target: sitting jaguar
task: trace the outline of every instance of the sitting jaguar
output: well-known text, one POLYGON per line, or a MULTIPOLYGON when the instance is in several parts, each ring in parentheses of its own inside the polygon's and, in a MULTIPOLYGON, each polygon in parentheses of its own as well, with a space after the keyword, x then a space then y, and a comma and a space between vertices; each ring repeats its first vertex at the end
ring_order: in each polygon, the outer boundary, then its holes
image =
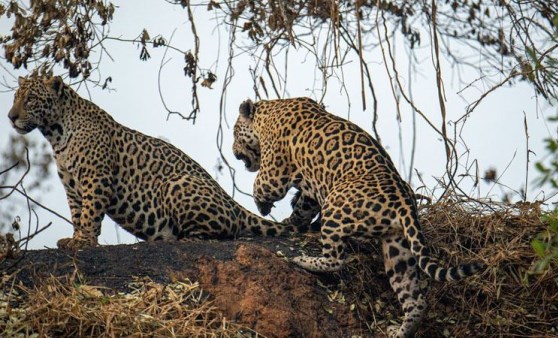
POLYGON ((12 125, 20 134, 26 134, 37 128, 52 145, 59 175, 66 191, 74 228, 73 237, 58 240, 58 247, 72 249, 99 245, 97 240, 105 214, 129 232, 143 240, 177 240, 193 237, 232 237, 245 233, 272 235, 281 234, 291 230, 289 226, 267 220, 253 214, 235 202, 197 162, 167 142, 148 136, 119 124, 107 113, 93 103, 81 97, 59 77, 45 78, 36 77, 20 78, 13 105, 8 115, 12 125))
POLYGON ((317 214, 321 213, 321 233, 322 257, 297 256, 293 260, 297 265, 312 271, 333 271, 341 269, 344 263, 346 242, 349 238, 366 239, 381 237, 383 249, 385 271, 403 309, 405 317, 401 326, 388 328, 391 336, 406 337, 412 335, 418 326, 426 308, 424 293, 419 284, 419 269, 437 281, 458 280, 483 269, 483 264, 475 263, 448 268, 440 267, 437 260, 431 255, 420 227, 417 212, 416 197, 408 184, 399 175, 389 155, 377 141, 355 124, 329 113, 320 105, 308 98, 265 100, 254 103, 248 99, 240 105, 240 113, 234 127, 233 152, 238 159, 243 160, 247 170, 254 172, 259 170, 253 186, 254 200, 261 214, 267 215, 276 201, 281 200, 292 186, 300 191, 293 200, 294 208, 290 222, 300 227, 308 225, 317 214))

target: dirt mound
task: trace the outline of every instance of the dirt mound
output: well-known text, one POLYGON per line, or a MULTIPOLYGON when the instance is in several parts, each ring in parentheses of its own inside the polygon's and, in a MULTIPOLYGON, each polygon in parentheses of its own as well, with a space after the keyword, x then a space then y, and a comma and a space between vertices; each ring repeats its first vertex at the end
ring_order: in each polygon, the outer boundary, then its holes
POLYGON ((215 305, 222 309, 228 317, 247 325, 256 331, 269 337, 321 337, 325 336, 338 337, 354 335, 358 333, 358 320, 347 311, 347 307, 340 304, 332 304, 328 301, 325 289, 316 287, 316 277, 295 267, 266 249, 254 244, 242 244, 237 247, 235 263, 221 262, 206 258, 199 264, 200 270, 199 280, 203 288, 215 296, 215 305))
MULTIPOLYGON (((223 241, 194 241, 183 243, 144 243, 93 248, 71 253, 58 250, 21 251, 19 259, 7 258, 0 262, 2 296, 0 300, 0 333, 9 327, 57 337, 69 332, 94 332, 101 337, 113 333, 130 334, 125 323, 134 321, 143 312, 149 316, 150 324, 142 326, 139 336, 164 336, 169 332, 194 332, 178 326, 188 318, 203 318, 192 322, 199 335, 237 337, 260 335, 271 337, 383 337, 387 326, 401 321, 402 312, 384 272, 380 246, 375 243, 350 242, 351 254, 346 267, 338 273, 312 274, 297 267, 284 259, 302 253, 317 255, 320 250, 318 233, 289 239, 260 238, 223 241), (195 289, 199 304, 166 295, 166 289, 195 289), (119 296, 140 298, 133 307, 105 307, 122 302, 119 296), (49 326, 49 317, 52 322, 63 322, 75 331, 63 331, 56 325, 49 326), (59 304, 71 304, 54 312, 45 310, 53 307, 52 298, 59 304), (119 312, 125 319, 120 326, 109 316, 119 312), (195 305, 209 315, 187 314, 195 305), (143 282, 140 292, 129 282, 143 282), (83 298, 83 290, 93 290, 89 295, 83 298), (17 316, 17 312, 37 315, 17 316)), ((489 267, 480 274, 459 282, 441 284, 424 279, 422 283, 431 285, 427 296, 429 308, 417 337, 487 337, 491 336, 522 337, 558 337, 558 272, 555 266, 539 272, 535 271, 541 260, 530 245, 535 237, 547 242, 556 235, 549 231, 548 217, 543 215, 537 204, 506 205, 458 199, 421 207, 420 215, 424 233, 436 255, 447 265, 481 260, 489 267)))
MULTIPOLYGON (((236 333, 253 330, 266 337, 337 337, 363 334, 362 324, 348 309, 347 304, 331 303, 325 288, 318 283, 315 276, 288 263, 284 258, 277 255, 277 251, 291 251, 291 241, 284 239, 266 239, 257 244, 250 240, 226 241, 194 241, 186 243, 142 243, 131 245, 107 246, 82 250, 73 254, 58 250, 29 251, 16 266, 19 270, 13 275, 13 279, 5 278, 3 285, 4 291, 11 290, 10 285, 21 285, 18 289, 29 296, 29 307, 37 303, 37 299, 52 299, 52 295, 44 295, 55 290, 59 297, 76 298, 75 289, 94 289, 100 300, 114 296, 117 291, 131 293, 130 281, 149 277, 150 284, 142 288, 157 288, 186 280, 195 280, 211 302, 211 306, 219 309, 223 321, 236 323, 236 333)), ((66 315, 75 319, 65 321, 80 326, 80 332, 100 335, 99 322, 83 314, 79 321, 75 321, 76 313, 69 311, 66 315)), ((40 322, 34 321, 34 328, 52 327, 40 322)), ((50 313, 59 318, 61 311, 45 311, 33 313, 50 313)), ((8 259, 0 267, 7 269, 13 261, 8 259)), ((68 308, 91 306, 79 303, 68 308)), ((23 325, 28 325, 32 318, 25 317, 23 325)), ((27 301, 19 299, 19 308, 27 301)), ((107 321, 107 332, 115 332, 114 326, 109 330, 107 321)), ((64 329, 66 334, 78 332, 64 329)), ((130 331, 116 331, 128 335, 130 331)), ((52 306, 43 302, 45 308, 52 306)), ((98 309, 102 313, 108 309, 98 309)), ((0 332, 3 323, 0 319, 0 332)))

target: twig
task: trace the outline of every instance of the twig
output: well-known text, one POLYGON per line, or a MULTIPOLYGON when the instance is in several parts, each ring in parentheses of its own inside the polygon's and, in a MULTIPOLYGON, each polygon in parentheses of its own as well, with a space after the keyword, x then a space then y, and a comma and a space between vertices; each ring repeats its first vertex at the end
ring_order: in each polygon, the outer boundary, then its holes
POLYGON ((49 222, 49 223, 41 228, 39 228, 34 232, 26 237, 20 239, 18 242, 27 241, 28 241, 34 238, 34 237, 50 227, 52 224, 52 222, 49 222))
POLYGON ((196 66, 194 69, 191 77, 192 81, 192 103, 193 109, 189 116, 189 118, 195 121, 198 112, 200 111, 199 100, 197 93, 197 84, 198 80, 197 75, 197 71, 199 60, 200 39, 199 38, 194 20, 193 14, 191 8, 191 1, 187 1, 187 5, 188 21, 189 19, 192 33, 194 36, 194 58, 196 66))
POLYGON ((364 112, 366 109, 366 100, 364 82, 363 60, 362 41, 361 29, 360 14, 360 6, 361 2, 357 0, 355 8, 355 13, 357 20, 357 28, 358 44, 359 64, 360 68, 361 88, 362 106, 364 112))
POLYGON ((450 148, 448 142, 446 124, 446 115, 445 98, 442 80, 441 71, 440 59, 439 52, 439 46, 437 30, 437 9, 436 0, 432 0, 432 6, 431 10, 432 16, 432 34, 434 45, 435 68, 436 74, 436 80, 438 93, 438 97, 440 109, 442 120, 441 130, 444 137, 445 148, 446 152, 446 159, 448 168, 448 172, 450 172, 451 159, 450 148))
MULTIPOLYGON (((408 183, 410 184, 412 183, 413 173, 416 151, 417 128, 416 121, 416 112, 413 108, 412 113, 412 126, 411 155, 410 164, 409 162, 408 183)), ((409 93, 410 99, 414 101, 413 93, 412 88, 412 78, 413 80, 412 71, 412 58, 409 58, 408 73, 408 89, 407 89, 409 93)))
MULTIPOLYGON (((447 136, 434 125, 428 118, 414 103, 405 91, 400 81, 394 58, 391 52, 391 45, 387 36, 387 25, 383 19, 384 33, 386 35, 384 40, 387 46, 387 53, 389 57, 395 74, 393 77, 389 74, 389 70, 386 68, 390 79, 390 83, 392 87, 392 92, 395 93, 392 81, 395 80, 400 94, 413 109, 417 113, 423 118, 434 131, 447 141, 445 144, 449 144, 451 148, 451 152, 456 157, 457 157, 457 151, 455 148, 455 144, 449 140, 447 136)), ((455 176, 458 168, 457 158, 456 158, 456 162, 452 172, 448 172, 448 168, 446 165, 446 172, 451 182, 455 176)), ((440 197, 440 200, 450 190, 451 184, 445 186, 446 187, 440 197)), ((385 63, 387 63, 383 46, 380 44, 385 63)), ((377 28, 379 38, 382 38, 378 27, 377 28)), ((378 18, 376 18, 376 19, 378 23, 378 18)), ((397 105, 397 106, 399 110, 399 105, 397 105)))
MULTIPOLYGON (((12 188, 12 190, 7 194, 3 196, 0 196, 0 200, 2 200, 10 196, 17 188, 17 187, 23 180, 27 175, 29 173, 30 169, 29 151, 27 147, 25 148, 26 152, 26 159, 27 165, 25 171, 15 185, 10 187, 5 187, 8 188, 12 188)), ((13 168, 19 164, 17 161, 16 165, 12 166, 9 170, 13 168)), ((1 189, 3 187, 1 186, 0 186, 1 189)))
POLYGON ((5 170, 1 171, 0 172, 0 176, 9 171, 13 169, 19 165, 19 161, 18 160, 15 164, 5 170))
MULTIPOLYGON (((381 145, 381 138, 378 132, 377 126, 378 118, 378 102, 374 86, 372 82, 372 77, 368 66, 363 57, 360 61, 360 64, 363 65, 368 83, 369 88, 372 96, 373 102, 373 114, 372 129, 374 133, 374 136, 378 141, 381 145)), ((344 34, 341 34, 341 36, 348 45, 352 49, 357 52, 359 56, 358 49, 347 30, 344 26, 341 26, 344 34)))
POLYGON ((216 139, 217 146, 220 156, 220 157, 229 170, 229 174, 232 181, 232 196, 233 198, 236 191, 244 195, 250 196, 252 195, 244 191, 237 185, 236 178, 236 170, 229 162, 225 156, 223 150, 223 139, 224 131, 223 124, 225 120, 225 115, 226 97, 227 89, 234 75, 233 60, 235 56, 234 51, 234 44, 236 40, 235 29, 236 31, 236 25, 231 25, 229 45, 229 52, 223 85, 220 98, 219 107, 219 122, 216 139))
MULTIPOLYGON (((129 39, 117 37, 112 37, 108 36, 103 39, 105 40, 112 40, 120 42, 139 43, 141 43, 141 40, 136 38, 137 39, 129 39)), ((164 46, 168 49, 170 49, 179 53, 186 56, 186 52, 178 48, 171 45, 170 44, 170 39, 168 44, 167 42, 164 46)), ((154 44, 154 42, 145 42, 148 43, 154 44)), ((156 35, 159 36, 161 35, 156 35)))
POLYGON ((171 59, 165 61, 167 53, 169 49, 169 45, 171 42, 173 38, 176 31, 176 28, 172 33, 169 39, 168 44, 166 44, 164 53, 163 54, 158 72, 158 90, 160 98, 161 101, 164 107, 168 114, 167 115, 167 121, 169 120, 170 116, 174 114, 179 116, 183 119, 188 120, 191 118, 185 116, 181 113, 177 111, 171 111, 168 107, 162 93, 161 76, 162 70, 167 63, 171 61, 171 59))
POLYGON ((526 156, 526 162, 525 166, 526 168, 525 181, 525 185, 523 199, 524 203, 527 200, 528 188, 529 166, 530 162, 530 156, 529 141, 528 124, 525 112, 524 110, 524 130, 525 134, 526 156))
POLYGON ((382 35, 380 31, 379 16, 377 12, 376 19, 376 29, 380 43, 379 45, 384 63, 384 67, 389 80, 391 92, 395 102, 397 114, 397 118, 398 122, 401 122, 401 110, 400 103, 398 99, 396 86, 398 86, 401 93, 402 89, 399 82, 399 76, 395 60, 392 54, 391 44, 387 35, 388 29, 386 24, 386 20, 384 16, 384 12, 382 10, 381 14, 385 37, 382 41, 382 35), (388 62, 386 54, 389 56, 394 74, 392 74, 388 66, 388 62), (383 40, 387 46, 387 54, 385 50, 383 40))
POLYGON ((60 214, 40 203, 34 199, 27 195, 16 187, 17 186, 0 186, 0 190, 3 189, 11 189, 16 192, 17 192, 26 198, 27 198, 36 205, 45 210, 51 213, 70 224, 73 225, 73 223, 69 220, 60 214))

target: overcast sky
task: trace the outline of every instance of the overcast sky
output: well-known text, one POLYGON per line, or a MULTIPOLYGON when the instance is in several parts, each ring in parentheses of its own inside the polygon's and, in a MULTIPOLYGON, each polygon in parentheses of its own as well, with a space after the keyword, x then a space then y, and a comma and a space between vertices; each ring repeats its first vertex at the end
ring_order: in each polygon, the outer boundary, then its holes
MULTIPOLYGON (((118 122, 148 135, 166 139, 193 158, 212 174, 227 191, 232 194, 231 180, 226 170, 220 176, 216 169, 219 157, 216 140, 219 117, 219 102, 226 66, 228 34, 203 7, 196 7, 194 13, 201 40, 200 67, 211 69, 219 77, 212 90, 200 88, 201 111, 194 125, 175 116, 169 118, 160 100, 157 85, 158 72, 164 49, 150 49, 152 59, 146 62, 139 61, 139 49, 133 44, 109 41, 106 45, 114 61, 104 58, 101 69, 103 77, 112 76, 114 92, 90 88, 91 100, 111 114, 118 122)), ((502 183, 516 190, 524 185, 526 170, 526 144, 523 119, 527 117, 529 132, 529 146, 532 151, 529 182, 534 178, 534 162, 544 154, 542 140, 551 134, 544 118, 556 112, 555 108, 535 99, 532 88, 520 82, 512 88, 502 88, 487 97, 469 117, 461 134, 469 149, 469 165, 477 161, 480 173, 492 167, 497 169, 502 183)), ((145 27, 152 37, 160 33, 167 38, 177 29, 171 43, 183 50, 193 49, 193 42, 185 9, 161 1, 114 1, 118 6, 111 28, 111 36, 134 39, 145 27)), ((403 105, 401 126, 397 125, 395 104, 379 50, 366 51, 379 100, 379 118, 378 129, 383 144, 406 178, 411 149, 412 113, 403 105)), ((235 59, 234 69, 235 74, 226 98, 226 118, 229 124, 224 130, 224 154, 237 170, 237 181, 244 190, 251 191, 255 174, 245 171, 242 163, 232 156, 232 127, 238 113, 238 106, 245 98, 254 98, 249 70, 255 61, 246 53, 235 59)), ((372 117, 371 108, 363 111, 360 102, 360 82, 358 63, 353 61, 344 68, 343 79, 350 101, 335 81, 330 83, 323 102, 329 111, 350 119, 371 133, 372 117)), ((434 177, 439 177, 445 172, 445 158, 443 142, 421 119, 417 118, 417 142, 414 169, 420 173, 429 189, 433 189, 436 183, 434 177)), ((314 60, 303 50, 290 49, 285 97, 307 96, 321 98, 314 60)), ((183 74, 183 56, 169 51, 167 57, 170 61, 163 69, 162 84, 163 94, 169 108, 187 114, 191 109, 191 83, 183 74)), ((418 106, 439 127, 440 115, 432 63, 426 46, 420 63, 421 73, 412 76, 413 96, 418 106)), ((488 89, 477 83, 464 91, 448 64, 442 64, 446 87, 448 121, 455 121, 465 113, 466 107, 488 89)), ((30 242, 30 248, 55 247, 57 239, 71 236, 73 227, 49 213, 39 210, 40 226, 53 221, 52 227, 30 242)), ((53 169, 52 190, 34 197, 70 219, 69 210, 63 188, 53 169)), ((1 92, 0 100, 0 147, 6 147, 10 133, 15 133, 8 122, 7 113, 13 101, 13 92, 1 92)), ((100 244, 133 243, 135 239, 106 218, 99 240, 100 244)), ((471 191, 471 180, 467 179, 464 185, 468 192, 499 199, 502 189, 483 182, 476 190, 471 191)), ((275 208, 273 214, 280 220, 291 212, 286 201, 275 208)), ((236 193, 234 198, 251 210, 257 212, 252 198, 236 193)), ((11 75, 26 75, 26 71, 18 70, 8 74, 0 68, 1 76, 11 79, 11 75)), ((540 190, 530 186, 529 199, 542 198, 540 190)), ((27 209, 23 206, 15 212, 27 223, 27 209)), ((0 23, 0 33, 6 34, 10 24, 5 21, 0 23)), ((37 130, 26 136, 37 139, 43 137, 37 130)), ((478 74, 471 73, 464 76, 470 80, 478 78, 478 74)), ((414 188, 422 186, 415 176, 412 182, 414 188)), ((79 93, 88 99, 88 92, 82 88, 79 93)), ((11 164, 0 163, 0 171, 11 164)), ((368 107, 372 106, 372 98, 368 94, 368 107)), ((408 84, 408 76, 402 75, 403 82, 408 84)), ((405 54, 402 49, 398 51, 399 58, 405 54)), ((404 62, 402 74, 407 74, 404 62)), ((459 149, 463 155, 464 146, 460 145, 459 149)))

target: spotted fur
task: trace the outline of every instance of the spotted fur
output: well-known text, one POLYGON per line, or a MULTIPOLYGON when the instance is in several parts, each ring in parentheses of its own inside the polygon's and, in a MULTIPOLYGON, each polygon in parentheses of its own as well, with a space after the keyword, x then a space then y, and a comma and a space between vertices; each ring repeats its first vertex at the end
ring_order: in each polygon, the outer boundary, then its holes
POLYGON ((247 169, 251 171, 258 171, 253 191, 256 204, 263 215, 268 214, 275 201, 281 200, 292 186, 300 191, 293 201, 294 209, 290 221, 299 226, 305 226, 321 211, 321 229, 322 257, 299 256, 293 259, 295 263, 311 271, 334 271, 342 268, 345 258, 345 243, 348 238, 369 238, 378 237, 382 239, 386 273, 405 313, 405 317, 401 327, 391 328, 391 335, 401 337, 411 336, 422 318, 426 305, 419 283, 419 269, 437 281, 457 280, 475 273, 482 268, 482 264, 470 264, 447 268, 440 267, 437 260, 432 257, 420 228, 415 197, 411 188, 400 176, 388 154, 378 142, 355 124, 331 114, 313 100, 306 98, 253 102, 249 100, 240 105, 240 114, 235 125, 233 150, 236 157, 244 161, 247 169))
POLYGON ((52 145, 59 175, 66 190, 74 227, 73 237, 59 240, 57 245, 62 248, 78 248, 98 245, 97 238, 101 230, 101 222, 106 214, 130 233, 144 240, 178 240, 189 237, 228 237, 246 233, 273 235, 288 231, 288 227, 264 219, 251 213, 234 201, 198 163, 170 144, 128 128, 114 121, 111 116, 93 103, 82 98, 58 77, 48 78, 20 78, 13 106, 8 115, 14 128, 23 135, 37 128, 52 145))

